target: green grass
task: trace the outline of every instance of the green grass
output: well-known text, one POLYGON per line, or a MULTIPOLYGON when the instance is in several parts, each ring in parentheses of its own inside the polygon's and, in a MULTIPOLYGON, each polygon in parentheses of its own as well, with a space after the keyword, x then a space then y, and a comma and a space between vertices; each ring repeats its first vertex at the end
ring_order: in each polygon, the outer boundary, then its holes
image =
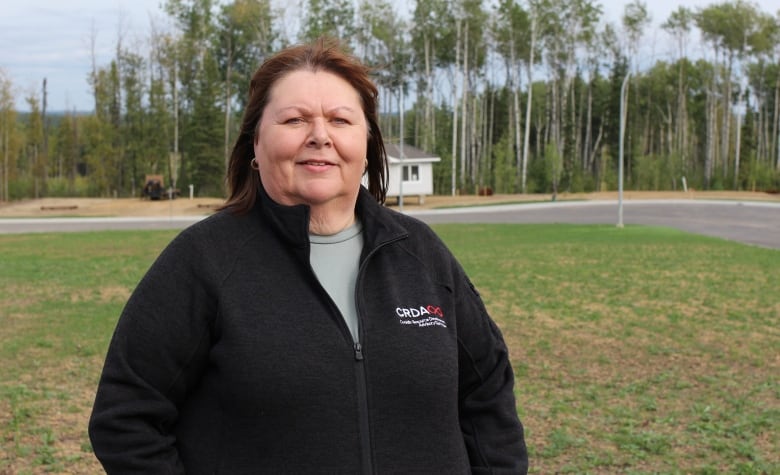
MULTIPOLYGON (((508 341, 516 375, 518 410, 525 423, 533 473, 741 473, 745 474, 780 473, 777 428, 780 424, 780 252, 659 228, 637 227, 541 225, 440 225, 435 227, 466 268, 508 341)), ((0 235, 0 473, 101 473, 86 436, 86 424, 105 349, 122 305, 139 278, 175 233, 168 231, 22 235, 0 235)))

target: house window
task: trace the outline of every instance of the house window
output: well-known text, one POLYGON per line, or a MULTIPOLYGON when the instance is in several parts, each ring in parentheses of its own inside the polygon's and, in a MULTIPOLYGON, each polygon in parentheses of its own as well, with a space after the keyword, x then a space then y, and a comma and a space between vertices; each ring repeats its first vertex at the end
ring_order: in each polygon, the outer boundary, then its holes
POLYGON ((404 182, 415 182, 419 181, 419 165, 411 165, 409 166, 404 166, 403 169, 403 178, 402 178, 404 182))

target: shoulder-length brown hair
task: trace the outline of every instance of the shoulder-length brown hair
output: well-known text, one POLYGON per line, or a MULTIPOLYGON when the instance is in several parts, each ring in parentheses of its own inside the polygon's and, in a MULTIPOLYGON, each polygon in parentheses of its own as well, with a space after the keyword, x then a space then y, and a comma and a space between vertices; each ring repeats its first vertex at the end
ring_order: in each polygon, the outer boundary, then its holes
POLYGON ((254 157, 253 147, 258 127, 264 110, 270 99, 270 91, 275 83, 289 73, 300 70, 324 71, 338 75, 345 80, 358 92, 368 126, 367 149, 367 164, 368 190, 379 203, 384 203, 387 190, 387 159, 382 136, 378 124, 378 89, 369 77, 370 70, 356 58, 344 52, 335 39, 321 38, 313 43, 289 47, 279 52, 264 62, 254 74, 250 82, 249 101, 245 110, 239 135, 231 153, 227 174, 228 198, 223 208, 239 213, 248 212, 254 205, 260 181, 257 171, 251 167, 251 161, 254 157))

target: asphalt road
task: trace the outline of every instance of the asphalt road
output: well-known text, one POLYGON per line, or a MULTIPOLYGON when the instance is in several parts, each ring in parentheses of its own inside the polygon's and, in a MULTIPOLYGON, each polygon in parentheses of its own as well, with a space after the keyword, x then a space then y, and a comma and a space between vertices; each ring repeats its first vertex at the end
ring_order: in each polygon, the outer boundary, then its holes
MULTIPOLYGON (((647 200, 625 200, 623 204, 623 224, 628 225, 647 225, 672 227, 689 232, 726 239, 769 248, 780 249, 780 203, 739 201, 647 200)), ((582 224, 618 224, 618 201, 569 201, 553 203, 538 203, 429 210, 407 210, 409 214, 429 223, 557 223, 582 224)), ((0 219, 0 234, 42 232, 65 232, 103 230, 142 229, 181 229, 199 220, 202 216, 173 216, 157 218, 56 218, 34 219, 0 219)))
MULTIPOLYGON (((780 249, 780 203, 735 201, 649 200, 632 200, 623 202, 623 225, 646 225, 670 227, 693 233, 721 238, 764 247, 780 249)), ((422 211, 410 213, 429 223, 461 222, 474 223, 523 223, 618 224, 618 203, 614 201, 580 201, 578 202, 540 203, 505 206, 422 211)))

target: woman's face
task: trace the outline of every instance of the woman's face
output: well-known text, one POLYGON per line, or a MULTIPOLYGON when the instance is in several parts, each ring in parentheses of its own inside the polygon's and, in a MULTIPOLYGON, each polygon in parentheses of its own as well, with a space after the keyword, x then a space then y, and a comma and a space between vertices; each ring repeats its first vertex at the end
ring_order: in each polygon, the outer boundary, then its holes
POLYGON ((347 82, 335 74, 323 71, 298 70, 284 76, 270 89, 270 99, 264 110, 259 124, 254 149, 263 186, 274 201, 284 205, 307 204, 311 206, 354 208, 365 166, 367 148, 368 128, 358 92, 347 82))

